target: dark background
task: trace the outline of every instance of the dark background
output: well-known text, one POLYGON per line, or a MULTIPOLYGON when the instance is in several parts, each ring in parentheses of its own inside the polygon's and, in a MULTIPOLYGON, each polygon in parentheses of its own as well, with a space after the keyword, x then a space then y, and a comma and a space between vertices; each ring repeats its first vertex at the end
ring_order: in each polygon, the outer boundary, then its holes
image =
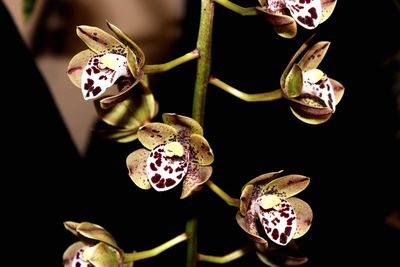
MULTIPOLYGON (((298 196, 310 204, 314 212, 313 224, 308 234, 298 240, 299 254, 311 258, 307 266, 398 266, 399 230, 385 224, 385 217, 392 212, 400 210, 398 189, 399 169, 399 141, 396 137, 399 121, 393 89, 395 72, 399 70, 398 62, 391 61, 400 48, 398 38, 399 12, 391 1, 381 1, 379 5, 357 4, 353 1, 339 1, 331 18, 317 28, 315 40, 331 40, 331 46, 320 68, 346 87, 345 94, 334 115, 328 122, 317 126, 305 125, 292 115, 285 99, 269 103, 246 103, 211 86, 208 90, 204 133, 215 153, 214 171, 212 180, 232 196, 239 197, 242 184, 263 173, 283 169, 285 174, 298 173, 311 177, 311 185, 298 196)), ((199 220, 199 252, 222 256, 244 245, 249 241, 234 220, 236 209, 228 206, 207 188, 188 199, 179 200, 179 189, 160 194, 152 190, 142 191, 131 182, 125 166, 125 158, 132 151, 140 147, 140 143, 117 144, 93 135, 87 155, 79 157, 44 82, 1 2, 1 26, 8 31, 3 40, 3 118, 2 143, 4 172, 3 177, 3 230, 9 238, 6 258, 21 265, 62 266, 62 252, 77 239, 63 228, 62 222, 67 220, 96 222, 110 231, 125 251, 149 249, 183 232, 188 219, 194 216, 199 220)), ((291 56, 312 32, 300 28, 297 37, 289 41, 278 37, 262 17, 242 17, 216 4, 214 28, 212 74, 245 92, 260 92, 277 88, 281 74, 291 56)), ((153 91, 160 104, 159 120, 162 112, 175 112, 190 117, 193 82, 196 64, 191 62, 165 73, 154 75, 153 91)), ((183 37, 177 44, 171 59, 194 48, 198 28, 200 1, 188 1, 183 37)), ((181 244, 155 258, 136 263, 135 266, 185 265, 185 245, 181 244)), ((264 266, 253 253, 225 266, 264 266)), ((246 1, 236 1, 244 5, 252 5, 246 1)), ((212 266, 205 262, 198 266, 212 266)))

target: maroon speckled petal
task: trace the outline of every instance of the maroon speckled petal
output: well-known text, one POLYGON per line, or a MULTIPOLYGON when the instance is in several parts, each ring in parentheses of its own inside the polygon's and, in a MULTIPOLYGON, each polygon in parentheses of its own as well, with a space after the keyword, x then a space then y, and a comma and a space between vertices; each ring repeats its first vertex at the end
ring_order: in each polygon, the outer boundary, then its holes
POLYGON ((295 197, 291 197, 286 200, 290 203, 294 210, 296 215, 297 226, 295 234, 293 238, 295 239, 298 238, 302 237, 310 229, 313 217, 313 213, 311 207, 304 201, 300 199, 295 197))
POLYGON ((192 163, 189 164, 189 169, 184 179, 183 184, 181 196, 180 198, 183 199, 189 196, 193 193, 200 190, 205 182, 209 179, 212 173, 212 167, 210 166, 200 166, 196 164, 192 163))
POLYGON ((153 149, 150 154, 147 160, 146 164, 146 168, 147 176, 151 185, 155 190, 160 191, 165 191, 173 188, 179 184, 183 179, 188 171, 188 162, 189 156, 187 152, 182 156, 167 156, 165 149, 166 144, 160 144, 153 149))

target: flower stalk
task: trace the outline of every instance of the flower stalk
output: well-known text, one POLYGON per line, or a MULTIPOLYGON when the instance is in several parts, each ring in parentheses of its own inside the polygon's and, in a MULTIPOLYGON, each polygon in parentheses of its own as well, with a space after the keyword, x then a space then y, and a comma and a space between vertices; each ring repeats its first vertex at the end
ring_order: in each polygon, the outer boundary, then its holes
POLYGON ((214 77, 210 77, 209 83, 242 100, 248 102, 256 102, 271 101, 276 100, 282 98, 282 90, 278 89, 268 92, 249 94, 241 91, 237 89, 214 77))
POLYGON ((215 2, 236 13, 241 14, 239 15, 245 16, 258 15, 259 13, 256 7, 243 7, 236 4, 228 0, 214 0, 214 2, 215 2))
POLYGON ((143 67, 143 71, 145 74, 149 74, 163 72, 167 71, 178 66, 191 60, 195 59, 199 57, 199 53, 198 49, 196 49, 182 56, 168 62, 161 64, 156 64, 146 65, 143 67))
POLYGON ((240 200, 232 197, 230 196, 214 183, 210 180, 209 179, 206 183, 207 186, 216 194, 229 205, 235 207, 239 207, 240 205, 240 200))
POLYGON ((254 246, 250 244, 247 245, 223 256, 217 256, 209 255, 198 253, 198 261, 202 261, 207 262, 219 264, 225 264, 235 260, 245 255, 251 251, 253 250, 254 246))
POLYGON ((187 240, 188 237, 186 233, 183 233, 166 242, 152 249, 147 250, 138 252, 129 253, 125 253, 124 256, 125 262, 132 262, 145 259, 156 256, 163 252, 180 243, 187 240))

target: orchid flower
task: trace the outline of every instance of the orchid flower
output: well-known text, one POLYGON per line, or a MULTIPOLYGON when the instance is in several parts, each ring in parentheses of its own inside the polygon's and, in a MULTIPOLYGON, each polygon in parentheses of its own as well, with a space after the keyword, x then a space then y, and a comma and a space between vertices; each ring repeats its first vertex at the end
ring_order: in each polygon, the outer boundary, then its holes
POLYGON ((199 123, 191 118, 172 113, 164 113, 162 116, 164 123, 149 123, 139 129, 138 134, 138 140, 146 147, 137 150, 128 155, 126 162, 129 171, 129 175, 134 183, 141 189, 148 189, 153 188, 157 191, 165 191, 174 188, 183 181, 181 198, 187 197, 195 191, 199 190, 212 174, 212 168, 210 165, 215 158, 208 142, 203 136, 203 130, 199 123))
POLYGON ((132 266, 132 263, 128 264, 124 264, 124 253, 118 246, 111 234, 102 227, 93 223, 85 222, 78 223, 76 222, 68 221, 64 223, 65 228, 78 237, 80 241, 74 243, 66 249, 63 255, 63 262, 65 267, 75 267, 79 266, 84 267, 125 267, 132 266))
POLYGON ((309 183, 309 178, 301 175, 290 175, 279 177, 281 172, 272 172, 258 176, 247 183, 242 189, 240 200, 240 209, 236 216, 237 221, 240 226, 249 236, 254 241, 264 248, 268 247, 268 240, 278 245, 283 246, 287 245, 292 240, 302 236, 310 229, 312 218, 312 211, 309 205, 302 200, 293 196, 306 188, 309 183))
POLYGON ((108 26, 117 38, 99 28, 85 25, 78 26, 76 30, 77 34, 88 47, 89 49, 80 52, 73 57, 69 63, 67 72, 70 79, 77 87, 81 88, 84 100, 89 100, 96 99, 106 92, 106 90, 116 84, 120 93, 102 99, 101 103, 104 107, 108 107, 122 101, 128 97, 130 91, 144 76, 142 71, 145 61, 145 56, 141 49, 124 33, 118 28, 107 21, 108 26))
POLYGON ((302 121, 311 124, 319 124, 327 121, 335 111, 337 105, 340 101, 344 93, 344 86, 337 81, 329 77, 323 72, 317 68, 324 57, 331 43, 324 41, 320 41, 312 46, 303 56, 298 63, 294 63, 298 57, 305 49, 308 45, 307 42, 298 50, 289 63, 282 75, 280 80, 283 96, 291 102, 291 110, 296 117, 302 121))
POLYGON ((281 36, 287 38, 293 38, 297 33, 297 23, 308 30, 314 29, 329 18, 333 11, 336 5, 336 0, 259 0, 261 7, 256 8, 266 14, 267 19, 274 27, 276 32, 281 36))

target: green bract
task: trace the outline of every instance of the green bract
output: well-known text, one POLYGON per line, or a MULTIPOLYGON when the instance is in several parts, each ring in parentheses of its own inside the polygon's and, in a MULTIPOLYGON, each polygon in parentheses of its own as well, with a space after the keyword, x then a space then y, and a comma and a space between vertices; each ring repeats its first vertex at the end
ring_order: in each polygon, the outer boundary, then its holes
POLYGON ((153 188, 158 191, 166 191, 176 186, 183 180, 181 199, 187 197, 195 191, 199 190, 212 174, 212 169, 211 165, 214 159, 211 148, 207 141, 203 136, 203 130, 199 123, 191 118, 172 113, 164 113, 162 117, 164 123, 153 122, 141 127, 138 132, 138 138, 145 148, 139 149, 128 155, 126 162, 129 171, 129 175, 134 183, 141 189, 148 189, 153 188))

